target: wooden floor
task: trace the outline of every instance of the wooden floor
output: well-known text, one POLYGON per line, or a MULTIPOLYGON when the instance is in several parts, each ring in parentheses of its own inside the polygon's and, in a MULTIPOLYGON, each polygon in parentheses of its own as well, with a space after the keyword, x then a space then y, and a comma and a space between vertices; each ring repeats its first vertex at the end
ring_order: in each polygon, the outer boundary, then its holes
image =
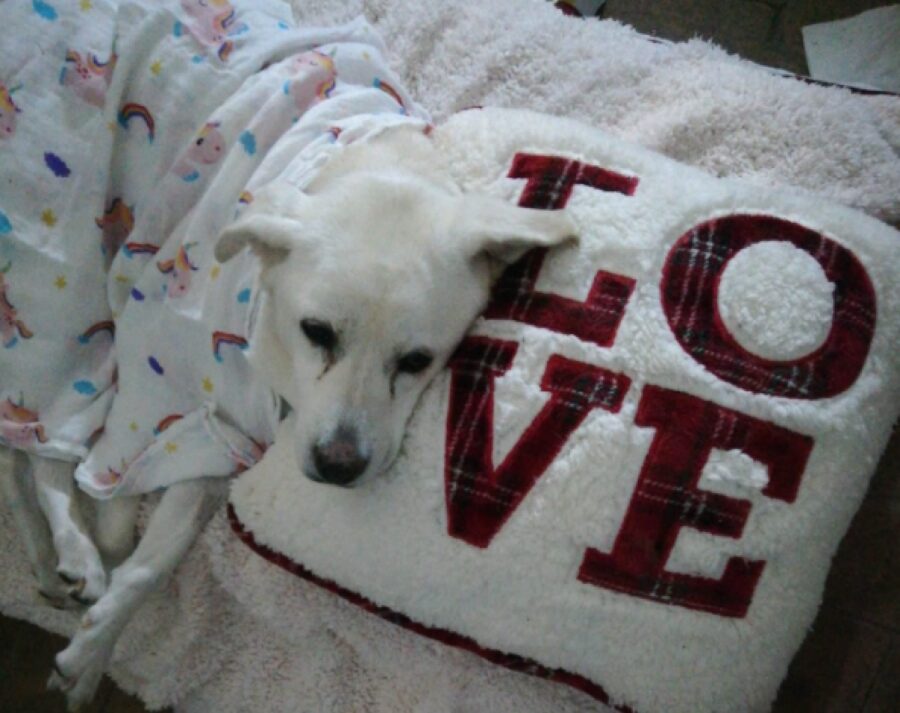
MULTIPOLYGON (((0 617, 0 694, 0 713, 63 713, 66 709, 62 694, 46 691, 45 684, 50 674, 53 658, 66 644, 66 640, 22 621, 0 617)), ((146 710, 139 700, 125 694, 105 677, 95 700, 88 706, 81 709, 80 713, 142 713, 146 710)))
POLYGON ((714 41, 729 51, 756 62, 802 74, 808 73, 800 28, 806 25, 846 18, 876 7, 893 4, 890 0, 607 0, 603 17, 616 19, 632 26, 640 32, 678 41, 698 37, 714 41))
MULTIPOLYGON (((896 433, 863 504, 834 561, 822 609, 793 664, 773 710, 777 713, 900 713, 900 493, 900 435, 896 433)), ((890 3, 869 0, 608 0, 604 15, 627 22, 640 31, 673 40, 702 36, 754 61, 802 73, 806 71, 800 26, 850 16, 869 8, 890 3)), ((61 695, 45 693, 44 687, 54 654, 64 647, 64 640, 21 622, 0 617, 0 713, 57 713, 65 710, 61 695)), ((138 713, 145 708, 105 680, 95 702, 81 713, 138 713)))

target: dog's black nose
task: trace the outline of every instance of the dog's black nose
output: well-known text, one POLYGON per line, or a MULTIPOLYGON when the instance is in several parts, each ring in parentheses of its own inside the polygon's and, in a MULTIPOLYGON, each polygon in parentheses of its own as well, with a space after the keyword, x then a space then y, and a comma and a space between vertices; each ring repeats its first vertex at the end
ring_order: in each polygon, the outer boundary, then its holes
POLYGON ((317 471, 322 480, 327 483, 342 486, 347 486, 353 483, 365 470, 369 462, 369 458, 361 453, 357 436, 354 430, 341 426, 329 440, 316 444, 312 450, 313 459, 317 471))

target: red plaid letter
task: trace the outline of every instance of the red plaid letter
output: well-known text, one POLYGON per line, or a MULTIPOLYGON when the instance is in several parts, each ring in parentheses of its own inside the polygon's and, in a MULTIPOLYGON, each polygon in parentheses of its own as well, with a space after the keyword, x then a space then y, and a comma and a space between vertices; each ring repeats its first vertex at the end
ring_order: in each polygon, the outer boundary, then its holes
POLYGON ((730 557, 720 580, 668 572, 664 569, 680 528, 686 526, 711 534, 740 538, 751 507, 750 502, 696 489, 711 449, 739 450, 767 466, 769 479, 763 494, 789 503, 795 499, 813 442, 811 438, 680 392, 649 385, 644 389, 635 420, 637 425, 657 429, 612 552, 608 554, 588 548, 577 577, 580 581, 653 600, 733 617, 745 617, 765 562, 730 557))
MULTIPOLYGON (((518 344, 483 338, 469 338, 461 345, 450 365, 453 372, 447 428, 445 480, 449 533, 479 547, 486 547, 592 408, 601 407, 617 412, 630 382, 622 375, 555 355, 548 361, 541 388, 553 395, 497 470, 492 463, 494 378, 510 369, 518 344)), ((509 319, 576 336, 601 346, 611 346, 634 285, 634 279, 599 271, 585 303, 533 290, 547 251, 535 250, 510 267, 496 284, 486 318, 509 319)), ((575 185, 584 185, 600 190, 633 195, 639 179, 560 157, 516 154, 508 177, 527 179, 518 205, 541 209, 563 209, 575 185)))
POLYGON ((731 215, 698 225, 679 238, 670 251, 664 268, 661 295, 664 310, 675 337, 687 353, 722 380, 748 391, 797 399, 817 399, 835 396, 850 387, 856 380, 865 362, 874 332, 876 320, 875 294, 865 268, 848 249, 812 230, 779 218, 761 215, 731 215), (769 240, 788 241, 818 261, 827 277, 834 285, 834 308, 831 329, 823 345, 804 357, 787 361, 764 360, 742 348, 726 329, 719 315, 716 300, 719 278, 732 257, 745 247, 769 240))
MULTIPOLYGON (((634 286, 634 279, 601 271, 597 273, 586 301, 581 302, 549 293, 538 292, 534 290, 547 250, 534 250, 509 267, 495 285, 490 302, 484 316, 493 319, 509 319, 561 333, 569 334, 602 347, 611 346, 634 286)), ((584 185, 598 190, 633 195, 639 180, 595 166, 558 157, 523 154, 516 154, 508 177, 528 179, 519 201, 519 206, 542 209, 561 209, 565 206, 575 185, 584 185)))
POLYGON ((565 207, 575 185, 583 185, 602 191, 621 193, 628 196, 633 195, 639 182, 637 178, 627 176, 599 167, 560 157, 526 154, 516 154, 507 177, 527 180, 519 202, 520 206, 540 209, 557 210, 565 207))
POLYGON ((614 412, 618 411, 630 383, 628 378, 601 368, 554 355, 548 362, 540 387, 552 396, 522 435, 500 466, 495 469, 492 462, 494 378, 509 370, 517 348, 517 343, 472 336, 465 340, 450 363, 452 374, 445 462, 445 484, 449 534, 482 549, 487 546, 590 411, 598 407, 614 412))

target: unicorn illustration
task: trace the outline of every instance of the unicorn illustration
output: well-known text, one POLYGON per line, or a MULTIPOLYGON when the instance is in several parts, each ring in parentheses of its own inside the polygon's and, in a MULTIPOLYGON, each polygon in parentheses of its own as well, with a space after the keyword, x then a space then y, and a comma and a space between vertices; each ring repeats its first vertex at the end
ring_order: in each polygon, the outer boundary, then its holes
POLYGON ((3 275, 11 268, 11 262, 4 268, 0 269, 0 338, 4 348, 11 348, 17 344, 19 337, 26 339, 32 338, 33 334, 22 321, 18 318, 17 311, 10 301, 7 295, 7 286, 3 275))
POLYGON ((23 448, 33 444, 34 442, 45 443, 47 439, 43 425, 39 421, 39 414, 24 407, 20 396, 20 403, 16 404, 9 398, 0 403, 0 435, 8 445, 18 448, 23 448))
POLYGON ((105 102, 106 92, 111 80, 117 57, 114 51, 106 63, 102 63, 94 54, 85 53, 84 59, 77 51, 67 50, 66 59, 59 78, 60 84, 71 87, 77 96, 89 104, 102 108, 105 102))
MULTIPOLYGON (((218 47, 217 54, 222 61, 226 61, 234 47, 233 43, 229 38, 241 34, 249 29, 244 23, 236 22, 236 13, 229 0, 181 0, 181 7, 192 19, 185 27, 200 43, 210 46, 218 47)), ((176 34, 180 34, 180 26, 176 24, 176 34)))
POLYGON ((13 102, 11 94, 17 88, 9 89, 0 82, 0 139, 9 138, 15 133, 16 125, 16 114, 21 111, 13 102))
POLYGON ((191 281, 191 273, 199 269, 191 262, 188 251, 196 243, 186 243, 180 247, 174 259, 158 262, 157 266, 160 271, 168 276, 165 288, 167 295, 172 298, 180 297, 186 294, 190 287, 191 281))
POLYGON ((304 111, 315 102, 329 97, 336 87, 336 73, 334 60, 329 56, 317 51, 309 51, 297 55, 291 64, 291 69, 298 75, 284 83, 284 92, 292 97, 298 109, 304 111))
POLYGON ((121 197, 116 197, 111 202, 102 217, 95 218, 95 223, 102 231, 102 242, 101 247, 104 255, 111 259, 130 234, 134 226, 133 208, 125 204, 121 197))
POLYGON ((176 162, 172 170, 187 182, 192 182, 198 179, 200 175, 197 164, 210 165, 216 163, 224 153, 225 147, 225 138, 218 129, 220 122, 207 122, 201 129, 192 143, 182 154, 176 162))

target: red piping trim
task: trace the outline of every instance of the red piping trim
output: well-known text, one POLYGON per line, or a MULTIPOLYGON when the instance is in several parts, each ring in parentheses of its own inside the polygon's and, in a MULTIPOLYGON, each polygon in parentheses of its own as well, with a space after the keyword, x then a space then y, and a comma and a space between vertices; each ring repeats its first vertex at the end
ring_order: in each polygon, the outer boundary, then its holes
POLYGON ((317 575, 301 564, 257 541, 254 535, 239 519, 233 506, 230 502, 227 507, 227 515, 232 529, 239 539, 257 554, 273 564, 336 595, 366 611, 430 639, 473 653, 490 662, 520 673, 524 673, 555 682, 564 684, 579 690, 622 713, 637 713, 627 705, 611 703, 608 692, 599 685, 580 675, 561 669, 551 669, 527 658, 484 647, 471 638, 449 630, 427 626, 387 607, 379 605, 357 593, 347 589, 333 581, 317 575))

